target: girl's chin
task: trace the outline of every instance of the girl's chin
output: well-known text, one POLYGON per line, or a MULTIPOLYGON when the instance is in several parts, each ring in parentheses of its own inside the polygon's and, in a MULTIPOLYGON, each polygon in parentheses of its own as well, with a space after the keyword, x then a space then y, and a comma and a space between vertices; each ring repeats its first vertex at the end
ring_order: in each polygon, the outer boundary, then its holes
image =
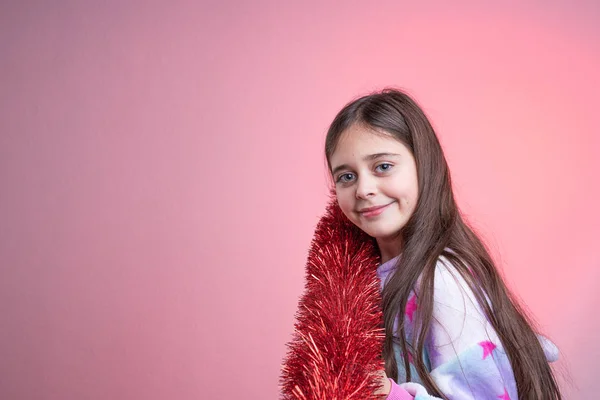
POLYGON ((368 235, 374 238, 379 240, 379 239, 383 240, 388 239, 394 237, 397 232, 397 231, 380 230, 368 229, 364 230, 368 235))
POLYGON ((365 226, 366 225, 359 226, 362 230, 370 236, 376 239, 388 240, 397 237, 402 228, 403 227, 398 224, 400 226, 387 226, 383 227, 365 226))

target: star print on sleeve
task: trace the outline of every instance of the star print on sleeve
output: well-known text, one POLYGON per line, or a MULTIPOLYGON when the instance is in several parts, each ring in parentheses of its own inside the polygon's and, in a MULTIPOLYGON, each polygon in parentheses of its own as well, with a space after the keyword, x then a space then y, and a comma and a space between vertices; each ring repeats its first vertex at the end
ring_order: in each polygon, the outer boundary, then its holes
MULTIPOLYGON (((407 352, 408 356, 409 363, 414 364, 414 359, 412 353, 409 351, 407 352)), ((399 355, 402 360, 403 358, 403 354, 401 351, 399 355)))
POLYGON ((505 387, 504 392, 504 394, 496 397, 500 398, 498 399, 505 400, 511 400, 509 395, 505 387))
POLYGON ((416 295, 413 295, 408 301, 406 307, 406 314, 409 318, 410 321, 413 322, 413 315, 417 308, 416 295))
POLYGON ((486 359, 487 357, 492 355, 492 351, 496 348, 496 346, 493 342, 489 341, 484 341, 478 343, 483 349, 483 359, 486 359))

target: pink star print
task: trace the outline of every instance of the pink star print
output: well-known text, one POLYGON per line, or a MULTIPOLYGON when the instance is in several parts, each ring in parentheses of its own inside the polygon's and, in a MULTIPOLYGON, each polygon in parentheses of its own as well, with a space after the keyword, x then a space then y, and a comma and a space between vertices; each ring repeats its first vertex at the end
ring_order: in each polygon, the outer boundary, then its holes
POLYGON ((407 303, 406 308, 406 315, 408 315, 410 321, 412 322, 413 320, 413 313, 416 311, 417 307, 416 299, 416 295, 413 295, 409 300, 407 303))
MULTIPOLYGON (((412 353, 410 351, 406 354, 408 354, 408 357, 409 363, 414 364, 414 359, 412 353)), ((402 353, 401 356, 402 358, 402 353)))
POLYGON ((484 341, 478 343, 483 349, 484 351, 483 356, 483 360, 484 358, 485 360, 488 355, 492 355, 492 351, 496 348, 496 345, 490 341, 484 341))
POLYGON ((511 400, 505 387, 504 392, 504 394, 496 397, 500 398, 498 399, 505 400, 511 400))

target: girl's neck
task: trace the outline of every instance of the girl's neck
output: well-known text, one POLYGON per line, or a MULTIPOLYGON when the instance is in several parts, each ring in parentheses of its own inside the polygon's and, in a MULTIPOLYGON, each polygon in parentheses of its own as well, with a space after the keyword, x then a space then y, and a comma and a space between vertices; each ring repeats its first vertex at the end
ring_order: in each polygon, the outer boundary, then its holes
POLYGON ((381 257, 381 263, 384 263, 397 256, 401 253, 403 249, 402 242, 400 238, 396 238, 392 240, 378 239, 377 238, 377 243, 381 257))

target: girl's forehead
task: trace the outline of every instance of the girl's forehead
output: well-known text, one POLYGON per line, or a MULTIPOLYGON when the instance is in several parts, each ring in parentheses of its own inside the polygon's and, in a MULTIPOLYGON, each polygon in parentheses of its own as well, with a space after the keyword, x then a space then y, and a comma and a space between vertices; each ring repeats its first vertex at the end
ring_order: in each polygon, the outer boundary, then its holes
POLYGON ((382 131, 376 131, 371 128, 361 126, 353 125, 341 134, 332 157, 343 155, 347 157, 351 153, 357 156, 367 154, 387 152, 391 152, 406 151, 405 146, 397 139, 389 133, 382 131))

